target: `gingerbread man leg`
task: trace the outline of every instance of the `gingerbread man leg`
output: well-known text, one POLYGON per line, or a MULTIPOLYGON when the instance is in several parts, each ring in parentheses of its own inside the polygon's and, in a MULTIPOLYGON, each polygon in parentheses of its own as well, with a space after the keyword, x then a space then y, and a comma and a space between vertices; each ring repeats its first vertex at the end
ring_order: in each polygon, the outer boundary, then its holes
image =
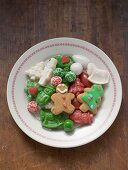
POLYGON ((61 107, 57 107, 56 105, 51 108, 51 112, 55 114, 56 115, 60 114, 63 110, 61 107))

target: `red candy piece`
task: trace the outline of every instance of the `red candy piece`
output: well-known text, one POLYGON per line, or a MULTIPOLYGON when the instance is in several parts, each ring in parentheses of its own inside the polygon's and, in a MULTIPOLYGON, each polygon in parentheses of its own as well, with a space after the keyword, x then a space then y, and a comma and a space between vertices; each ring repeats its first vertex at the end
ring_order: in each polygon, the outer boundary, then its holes
POLYGON ((70 115, 70 119, 74 121, 74 123, 83 125, 84 124, 91 124, 93 121, 93 113, 92 115, 89 111, 84 113, 83 113, 79 110, 75 110, 73 114, 70 115))
POLYGON ((39 108, 36 102, 34 101, 32 101, 28 103, 27 108, 30 113, 34 113, 38 112, 39 108))
POLYGON ((86 87, 91 87, 92 85, 92 84, 88 79, 88 74, 84 72, 82 72, 79 76, 80 80, 84 85, 86 87))
POLYGON ((70 115, 70 118, 74 123, 79 124, 83 124, 82 112, 79 110, 75 110, 73 114, 70 115))
POLYGON ((77 99, 78 98, 74 98, 72 101, 72 105, 77 109, 79 108, 81 104, 77 99))
POLYGON ((84 124, 91 124, 93 121, 93 114, 88 111, 88 112, 82 114, 82 116, 84 124))
POLYGON ((70 58, 69 58, 66 56, 62 56, 62 58, 61 59, 63 64, 68 63, 70 62, 70 58))
POLYGON ((36 87, 30 87, 28 90, 28 92, 32 95, 33 95, 37 94, 38 90, 38 88, 36 87))
POLYGON ((70 86, 69 91, 71 93, 72 93, 77 96, 78 94, 83 93, 84 89, 84 85, 81 83, 79 78, 77 78, 74 83, 70 86))

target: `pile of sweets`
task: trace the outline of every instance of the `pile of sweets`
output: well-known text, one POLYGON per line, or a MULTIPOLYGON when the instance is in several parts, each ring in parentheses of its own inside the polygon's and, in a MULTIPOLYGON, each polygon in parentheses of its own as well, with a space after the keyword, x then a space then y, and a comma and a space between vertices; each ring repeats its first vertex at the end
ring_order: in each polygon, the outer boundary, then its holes
POLYGON ((46 62, 42 62, 38 63, 25 72, 27 76, 27 82, 24 89, 28 100, 27 110, 32 114, 39 114, 41 123, 43 127, 50 129, 55 129, 57 128, 62 129, 66 132, 71 132, 75 129, 76 125, 89 125, 93 123, 95 115, 97 114, 98 109, 101 105, 102 99, 104 92, 103 85, 109 82, 109 78, 110 76, 108 71, 97 68, 95 64, 91 63, 85 56, 77 55, 56 55, 46 62))

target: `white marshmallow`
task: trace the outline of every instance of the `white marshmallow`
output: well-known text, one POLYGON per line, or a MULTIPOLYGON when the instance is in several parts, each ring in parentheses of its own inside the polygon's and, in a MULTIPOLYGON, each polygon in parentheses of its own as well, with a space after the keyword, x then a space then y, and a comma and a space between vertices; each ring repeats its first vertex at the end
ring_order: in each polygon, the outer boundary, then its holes
POLYGON ((87 72, 89 76, 88 79, 90 82, 98 84, 105 84, 109 82, 110 76, 109 72, 108 71, 97 68, 95 64, 91 63, 89 63, 87 67, 87 72))
POLYGON ((73 63, 70 68, 70 70, 74 72, 76 75, 80 75, 81 74, 83 70, 83 66, 79 63, 73 63))
POLYGON ((31 80, 35 80, 40 78, 41 76, 41 74, 45 66, 44 62, 39 62, 41 63, 38 63, 34 66, 30 68, 30 69, 25 71, 26 75, 28 75, 31 80))
POLYGON ((72 58, 73 58, 75 62, 80 63, 83 67, 85 70, 87 68, 87 64, 90 62, 88 58, 84 56, 80 55, 73 55, 72 58))
POLYGON ((45 86, 50 80, 52 76, 53 70, 55 67, 56 69, 57 61, 55 58, 51 58, 51 60, 47 62, 47 63, 43 71, 42 71, 40 79, 38 83, 43 86, 45 86))
POLYGON ((46 67, 48 67, 54 69, 55 69, 57 64, 57 60, 55 58, 51 58, 49 62, 48 60, 48 64, 47 62, 46 67))

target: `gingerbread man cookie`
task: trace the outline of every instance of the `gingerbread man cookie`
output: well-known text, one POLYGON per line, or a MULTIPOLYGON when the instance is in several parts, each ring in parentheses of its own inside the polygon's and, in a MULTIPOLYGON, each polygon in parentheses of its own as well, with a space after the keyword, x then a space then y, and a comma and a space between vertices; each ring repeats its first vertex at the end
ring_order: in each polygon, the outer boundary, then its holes
POLYGON ((101 97, 103 96, 104 92, 103 87, 102 89, 102 85, 99 85, 95 84, 91 87, 93 88, 86 88, 84 89, 84 93, 81 94, 77 96, 77 100, 81 103, 82 103, 80 107, 78 108, 83 112, 90 111, 94 114, 98 113, 97 112, 97 109, 99 106, 101 102, 101 97))
POLYGON ((54 93, 51 97, 51 99, 54 103, 54 105, 51 109, 51 112, 56 115, 61 114, 59 113, 65 112, 69 114, 74 113, 72 112, 76 109, 75 108, 71 103, 71 100, 73 100, 75 96, 74 94, 66 92, 68 91, 68 87, 64 84, 59 84, 56 88, 56 92, 58 93, 54 93))

